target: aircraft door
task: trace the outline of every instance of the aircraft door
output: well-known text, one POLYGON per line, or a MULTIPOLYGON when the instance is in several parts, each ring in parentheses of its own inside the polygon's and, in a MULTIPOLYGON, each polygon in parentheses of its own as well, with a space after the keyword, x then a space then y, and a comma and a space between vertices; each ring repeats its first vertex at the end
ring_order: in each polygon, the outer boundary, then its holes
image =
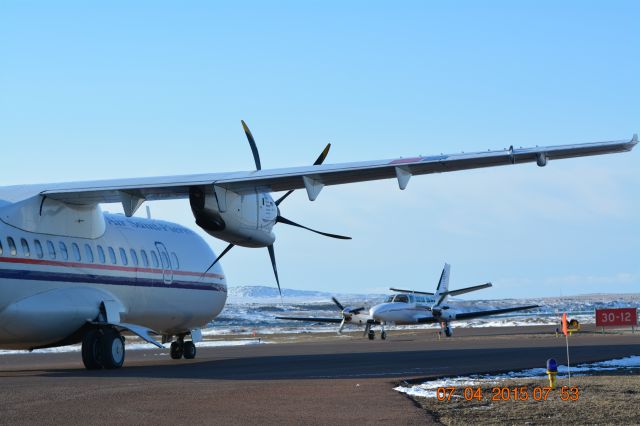
POLYGON ((172 283, 173 279, 173 271, 170 260, 169 253, 165 245, 161 242, 155 242, 155 245, 158 251, 160 259, 160 263, 163 273, 163 282, 168 285, 172 283))

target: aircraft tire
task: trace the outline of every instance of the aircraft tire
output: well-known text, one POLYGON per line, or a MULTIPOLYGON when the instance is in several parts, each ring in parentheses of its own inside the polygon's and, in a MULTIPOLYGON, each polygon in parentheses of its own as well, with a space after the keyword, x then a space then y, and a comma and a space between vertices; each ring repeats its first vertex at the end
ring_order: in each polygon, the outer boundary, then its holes
POLYGON ((91 370, 95 370, 102 369, 102 365, 99 361, 99 340, 100 336, 97 329, 91 329, 84 334, 82 342, 82 360, 84 365, 86 369, 91 370))
POLYGON ((452 337, 452 330, 450 326, 446 326, 445 329, 445 333, 446 337, 452 337))
POLYGON ((381 333, 380 338, 383 340, 387 339, 386 338, 386 332, 384 331, 382 332, 381 333))
POLYGON ((371 329, 368 333, 368 339, 370 340, 374 340, 375 338, 375 332, 372 330, 371 329))
POLYGON ((176 341, 175 341, 171 343, 170 350, 170 357, 173 359, 181 359, 183 355, 184 352, 183 345, 176 341))
POLYGON ((100 361, 104 369, 114 369, 119 368, 123 365, 125 358, 125 349, 124 340, 118 331, 112 328, 105 328, 99 342, 100 357, 100 361))
POLYGON ((196 347, 193 341, 185 341, 183 347, 183 355, 185 359, 194 359, 196 355, 196 347))

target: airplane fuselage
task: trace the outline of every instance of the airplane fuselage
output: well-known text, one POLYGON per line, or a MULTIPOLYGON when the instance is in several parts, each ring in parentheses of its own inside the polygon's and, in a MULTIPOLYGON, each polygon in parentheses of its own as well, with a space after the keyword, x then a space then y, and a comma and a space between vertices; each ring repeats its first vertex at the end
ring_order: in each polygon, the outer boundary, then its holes
MULTIPOLYGON (((94 321, 100 312, 100 303, 107 300, 119 309, 120 322, 142 325, 165 335, 185 333, 206 324, 218 315, 224 306, 227 294, 226 280, 219 263, 203 276, 204 271, 215 256, 205 241, 192 230, 170 222, 103 213, 104 229, 99 236, 69 236, 27 231, 5 222, 8 214, 2 214, 0 225, 0 348, 13 349, 27 349, 57 344, 72 335, 89 321, 94 321)), ((70 234, 82 234, 71 230, 70 234)))

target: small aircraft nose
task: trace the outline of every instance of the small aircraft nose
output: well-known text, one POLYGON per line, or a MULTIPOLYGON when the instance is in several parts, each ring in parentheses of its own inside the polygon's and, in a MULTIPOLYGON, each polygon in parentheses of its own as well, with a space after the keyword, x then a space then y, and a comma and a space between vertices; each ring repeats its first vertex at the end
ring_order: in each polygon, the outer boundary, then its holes
POLYGON ((374 306, 370 309, 369 313, 371 317, 372 318, 377 321, 381 321, 385 308, 384 306, 374 306))

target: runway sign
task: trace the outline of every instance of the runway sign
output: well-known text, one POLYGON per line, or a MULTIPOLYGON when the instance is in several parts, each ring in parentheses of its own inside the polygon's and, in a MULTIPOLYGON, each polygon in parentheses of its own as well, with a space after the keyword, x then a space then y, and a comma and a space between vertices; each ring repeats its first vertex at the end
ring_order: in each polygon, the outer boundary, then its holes
POLYGON ((620 308, 616 309, 596 309, 596 327, 619 326, 631 326, 633 327, 637 325, 637 308, 620 308))

